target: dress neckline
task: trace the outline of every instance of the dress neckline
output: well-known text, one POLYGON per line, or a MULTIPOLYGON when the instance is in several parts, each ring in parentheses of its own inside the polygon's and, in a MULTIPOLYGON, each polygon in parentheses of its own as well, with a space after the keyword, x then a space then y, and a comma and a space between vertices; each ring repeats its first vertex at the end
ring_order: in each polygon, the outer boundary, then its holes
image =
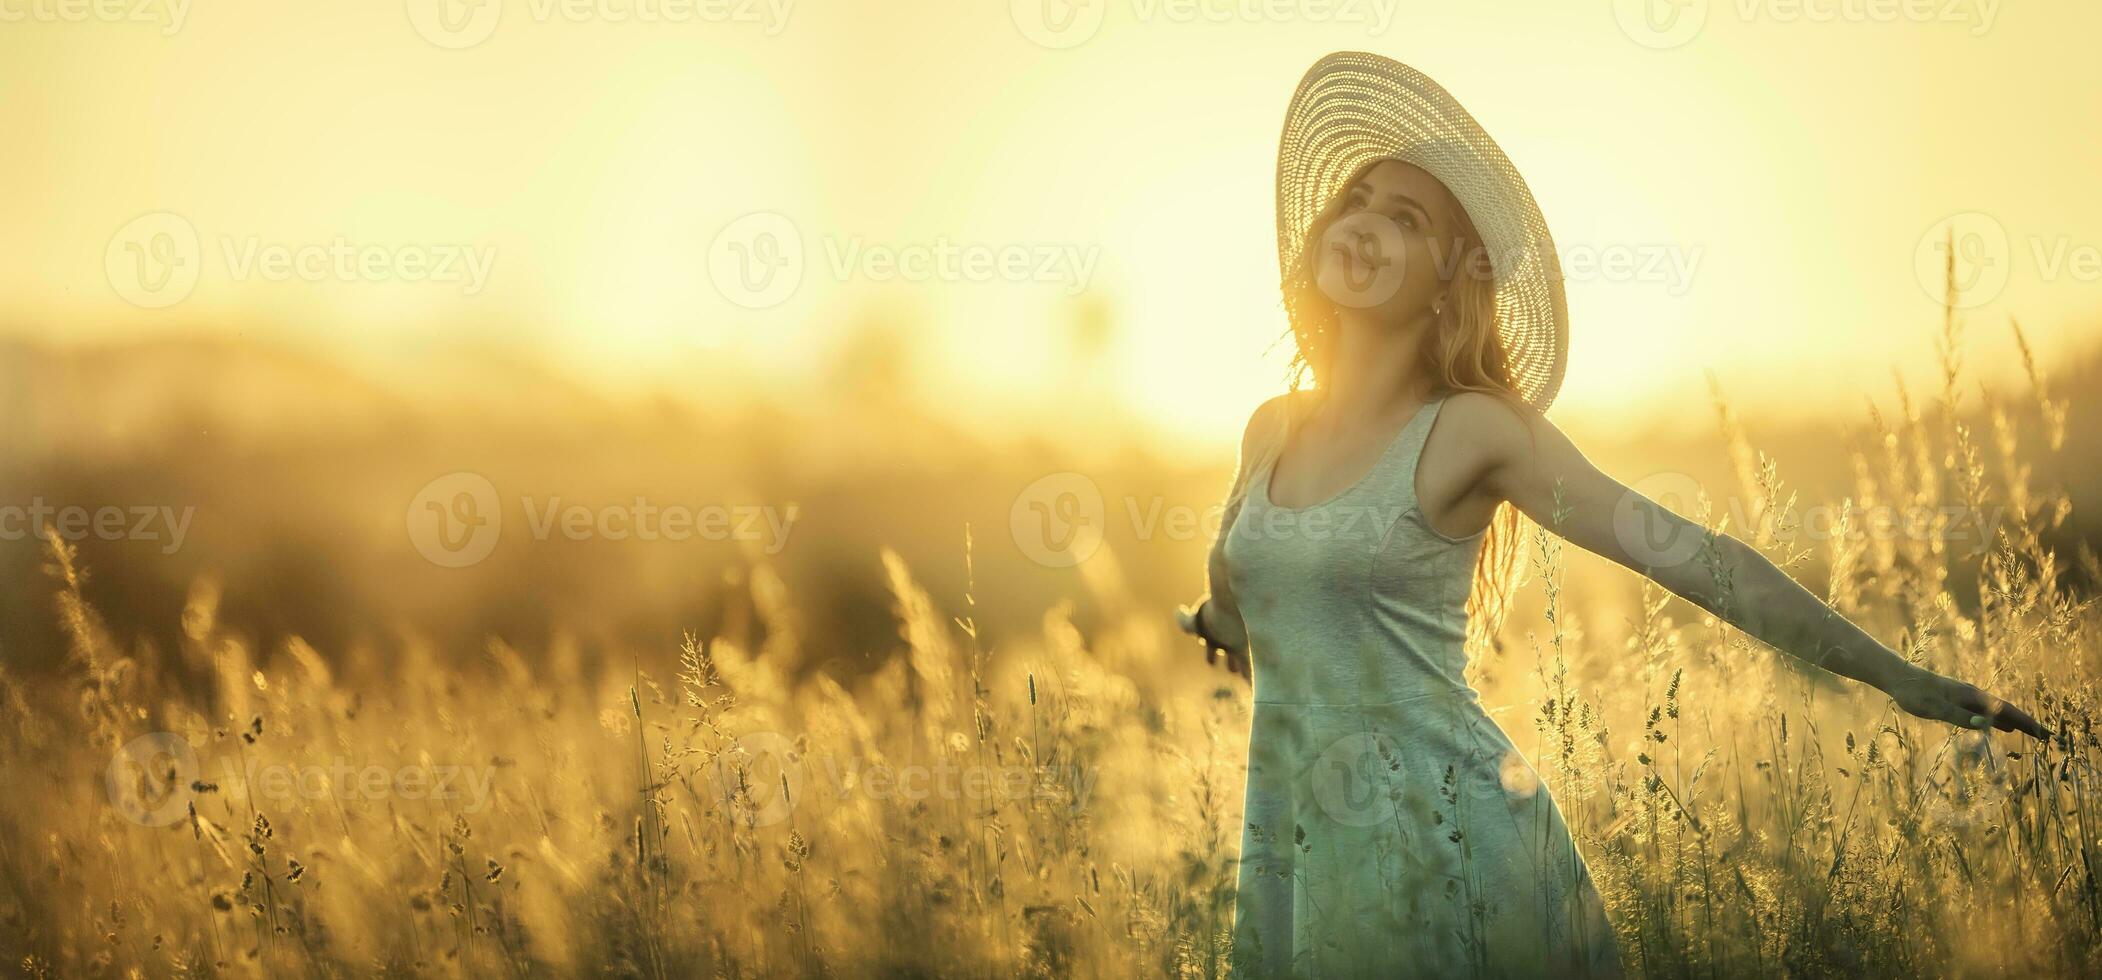
POLYGON ((1301 506, 1287 506, 1276 503, 1271 495, 1271 484, 1276 463, 1281 457, 1288 443, 1295 419, 1288 414, 1285 420, 1283 436, 1280 440, 1276 452, 1271 454, 1258 484, 1264 504, 1269 509, 1290 513, 1314 510, 1331 505, 1359 489, 1377 473, 1386 468, 1388 462, 1418 423, 1446 396, 1442 393, 1429 399, 1413 413, 1406 423, 1398 429, 1369 468, 1346 487, 1318 502, 1301 506))

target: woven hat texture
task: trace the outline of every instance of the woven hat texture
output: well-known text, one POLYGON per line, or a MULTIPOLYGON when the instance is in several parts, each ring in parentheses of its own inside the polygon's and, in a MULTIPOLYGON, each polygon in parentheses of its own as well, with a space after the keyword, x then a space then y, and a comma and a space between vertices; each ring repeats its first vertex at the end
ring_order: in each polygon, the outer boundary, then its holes
POLYGON ((1557 395, 1567 363, 1567 313, 1560 264, 1543 216, 1520 174, 1479 124, 1443 87, 1407 65, 1368 52, 1340 51, 1321 58, 1305 75, 1289 103, 1279 145, 1276 179, 1277 233, 1281 276, 1289 274, 1310 225, 1323 207, 1365 164, 1390 157, 1416 165, 1439 180, 1460 203, 1480 233, 1495 271, 1498 327, 1518 394, 1543 411, 1557 395))

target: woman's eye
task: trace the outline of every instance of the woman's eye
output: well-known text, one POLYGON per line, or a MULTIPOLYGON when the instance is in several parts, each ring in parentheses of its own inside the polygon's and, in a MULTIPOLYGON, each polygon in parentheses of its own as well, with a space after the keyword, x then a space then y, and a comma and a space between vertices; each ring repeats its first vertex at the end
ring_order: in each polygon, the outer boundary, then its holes
MULTIPOLYGON (((1394 218, 1398 226, 1414 231, 1419 228, 1420 222, 1415 213, 1404 205, 1395 207, 1394 218)), ((1342 213, 1348 213, 1366 208, 1369 203, 1357 195, 1351 195, 1345 199, 1342 209, 1342 213)))

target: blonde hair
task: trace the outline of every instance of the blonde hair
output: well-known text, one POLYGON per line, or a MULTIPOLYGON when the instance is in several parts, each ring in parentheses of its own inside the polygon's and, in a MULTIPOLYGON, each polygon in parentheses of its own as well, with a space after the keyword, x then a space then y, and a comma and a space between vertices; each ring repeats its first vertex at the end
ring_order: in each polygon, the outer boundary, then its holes
MULTIPOLYGON (((1448 300, 1443 304, 1435 329, 1422 349, 1423 366, 1441 392, 1480 391, 1503 400, 1524 414, 1530 407, 1511 381, 1508 356, 1496 323, 1496 294, 1493 265, 1477 229, 1463 208, 1457 208, 1460 261, 1452 265, 1448 300)), ((1360 169, 1311 221, 1283 284, 1284 303, 1296 348, 1291 364, 1290 390, 1297 393, 1309 375, 1317 388, 1328 383, 1338 314, 1334 302, 1322 293, 1314 279, 1318 250, 1311 247, 1338 216, 1350 186, 1379 160, 1360 169)), ((1499 503, 1484 537, 1467 602, 1466 648, 1472 653, 1486 652, 1496 641, 1520 581, 1520 562, 1525 543, 1525 517, 1507 501, 1499 503)))

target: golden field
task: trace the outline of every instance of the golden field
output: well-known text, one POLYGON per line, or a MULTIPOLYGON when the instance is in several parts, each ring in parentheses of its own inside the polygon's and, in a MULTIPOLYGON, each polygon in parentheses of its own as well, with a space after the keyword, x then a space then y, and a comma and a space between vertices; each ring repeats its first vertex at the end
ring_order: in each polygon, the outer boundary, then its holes
POLYGON ((1528 524, 1514 611, 1469 677, 1524 758, 1500 760, 1507 791, 1551 793, 1569 819, 1639 977, 2102 977, 2102 752, 2092 727, 2102 684, 2102 199, 2097 5, 1791 0, 1452 3, 1202 0, 831 3, 658 0, 404 0, 382 3, 0 0, 0 177, 12 191, 0 235, 0 972, 30 977, 1223 977, 1241 846, 1251 692, 1176 630, 1175 608, 1200 596, 1244 418, 1279 389, 1294 346, 1278 273, 1280 126, 1307 67, 1336 50, 1382 53, 1437 79, 1493 137, 1552 231, 1570 342, 1553 418, 1606 473, 1758 548, 1893 650, 2013 700, 2059 732, 2049 745, 1904 718, 1881 694, 1809 669, 1641 577, 1528 524))
MULTIPOLYGON (((135 508, 160 535, 8 540, 0 720, 0 952, 26 975, 1220 976, 1231 915, 1249 693, 1174 632, 1170 608, 1197 595, 1226 463, 1193 469, 1134 450, 1081 461, 1054 444, 987 445, 945 429, 883 371, 841 373, 835 403, 800 409, 609 403, 522 369, 444 388, 452 401, 286 353, 221 342, 86 350, 8 349, 8 378, 24 437, 9 448, 7 497, 135 508), (445 568, 412 540, 420 488, 460 471, 500 486, 503 534, 485 560, 445 568), (1101 546, 1068 560, 1022 532, 1033 482, 1077 471, 1108 496, 1101 546), (552 515, 574 503, 635 518, 638 494, 654 506, 749 508, 755 533, 646 540, 588 520, 574 536, 552 515)), ((2016 331, 1967 336, 1953 317, 1943 330, 1943 390, 1901 391, 1835 433, 1787 433, 1769 450, 1719 390, 1706 445, 1580 438, 1611 472, 1640 487, 1647 453, 1706 490, 1711 521, 1759 546, 1893 649, 2025 704, 2063 737, 2043 746, 1901 718, 1882 696, 1809 672, 1633 576, 1530 528, 1529 581, 1496 655, 1474 667, 1487 703, 1564 808, 1611 904, 1629 966, 1643 975, 2082 975, 2102 967, 2096 586, 2102 575, 2074 500, 2090 501, 2091 364, 2031 368, 2012 386, 1967 371, 1969 346, 2022 343, 2016 331), (1928 515, 1918 526, 1876 525, 1869 513, 1928 515)))

